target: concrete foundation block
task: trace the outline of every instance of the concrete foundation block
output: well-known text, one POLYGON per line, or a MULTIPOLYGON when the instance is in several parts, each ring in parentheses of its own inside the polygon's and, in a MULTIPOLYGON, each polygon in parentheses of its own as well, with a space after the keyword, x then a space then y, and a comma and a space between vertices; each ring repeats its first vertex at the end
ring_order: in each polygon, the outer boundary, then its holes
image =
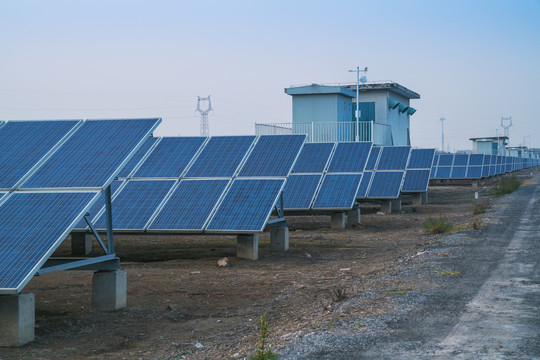
POLYGON ((333 213, 331 216, 331 228, 334 229, 345 229, 345 222, 346 220, 344 211, 339 213, 333 213))
POLYGON ((412 195, 412 204, 416 206, 418 206, 422 204, 422 193, 415 193, 413 194, 412 195))
POLYGON ((254 235, 238 235, 237 240, 237 257, 252 260, 258 260, 258 236, 254 235))
POLYGON ((115 271, 101 271, 95 272, 93 276, 92 297, 92 306, 96 309, 102 311, 115 311, 126 307, 127 289, 127 274, 126 270, 120 269, 115 271))
POLYGON ((0 295, 0 347, 18 347, 33 341, 35 337, 35 299, 34 294, 30 293, 25 294, 11 295, 0 295))
POLYGON ((82 233, 71 233, 72 256, 88 256, 92 251, 93 242, 93 238, 92 234, 82 233))
POLYGON ((392 211, 392 201, 390 200, 382 200, 381 203, 381 212, 383 212, 386 214, 390 214, 392 211))
POLYGON ((289 229, 287 225, 282 226, 270 227, 270 250, 273 252, 286 252, 289 248, 289 229))
POLYGON ((356 225, 360 224, 361 220, 360 208, 359 210, 358 206, 347 212, 347 225, 350 226, 356 225))
POLYGON ((397 213, 401 212, 402 208, 402 203, 401 198, 397 198, 399 199, 395 199, 391 200, 391 213, 397 213))

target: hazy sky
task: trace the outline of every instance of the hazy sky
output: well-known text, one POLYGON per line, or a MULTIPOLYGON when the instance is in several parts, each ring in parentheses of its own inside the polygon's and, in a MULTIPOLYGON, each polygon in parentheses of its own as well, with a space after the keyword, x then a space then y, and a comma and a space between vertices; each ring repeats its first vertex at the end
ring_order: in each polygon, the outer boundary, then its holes
POLYGON ((392 80, 420 94, 422 98, 410 104, 419 110, 411 118, 411 140, 414 147, 440 147, 441 124, 438 118, 445 117, 445 138, 451 149, 471 149, 470 137, 494 136, 502 116, 512 116, 514 126, 510 130, 510 145, 517 146, 530 134, 531 146, 540 148, 540 0, 486 1, 396 1, 178 1, 93 1, 0 0, 0 120, 78 118, 163 117, 157 135, 199 135, 199 117, 195 112, 197 96, 212 96, 214 111, 209 117, 211 135, 253 134, 255 123, 292 122, 292 100, 283 90, 293 84, 355 82, 355 75, 346 71, 358 66, 369 66, 368 81, 392 80))

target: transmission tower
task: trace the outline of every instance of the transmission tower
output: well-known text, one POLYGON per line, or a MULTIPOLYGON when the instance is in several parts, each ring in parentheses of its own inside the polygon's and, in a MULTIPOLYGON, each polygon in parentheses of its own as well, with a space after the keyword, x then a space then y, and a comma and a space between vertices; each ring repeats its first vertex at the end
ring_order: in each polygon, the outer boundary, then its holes
POLYGON ((204 98, 198 97, 196 112, 198 112, 201 114, 200 129, 200 135, 203 136, 209 136, 209 131, 208 112, 213 111, 211 103, 210 94, 208 97, 204 98), (207 103, 207 105, 206 110, 202 110, 201 107, 201 102, 206 103, 207 103))
POLYGON ((511 116, 509 117, 501 117, 501 126, 504 130, 504 136, 508 137, 509 139, 509 129, 512 125, 512 118, 511 116))

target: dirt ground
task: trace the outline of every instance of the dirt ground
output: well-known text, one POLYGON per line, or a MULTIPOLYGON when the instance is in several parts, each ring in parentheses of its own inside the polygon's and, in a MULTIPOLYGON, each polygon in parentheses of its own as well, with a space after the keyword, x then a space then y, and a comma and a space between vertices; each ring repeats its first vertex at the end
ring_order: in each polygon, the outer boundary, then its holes
MULTIPOLYGON (((368 291, 374 294, 372 303, 346 310, 358 314, 374 314, 390 311, 386 300, 398 293, 430 285, 413 281, 397 283, 381 279, 382 270, 398 266, 403 259, 436 239, 437 235, 426 235, 423 226, 428 217, 444 216, 456 229, 479 226, 479 218, 471 212, 475 192, 479 192, 480 202, 489 207, 495 200, 493 184, 475 188, 464 186, 431 187, 429 191, 429 205, 415 206, 404 204, 401 214, 378 214, 378 205, 361 205, 361 225, 341 230, 331 230, 329 216, 309 216, 289 217, 290 250, 283 254, 274 254, 269 251, 269 233, 262 233, 259 238, 259 260, 253 261, 236 258, 236 237, 212 236, 191 236, 119 235, 115 237, 116 251, 128 276, 128 308, 110 313, 94 311, 91 306, 92 271, 65 271, 32 279, 24 291, 36 294, 36 341, 17 349, 0 349, 0 359, 48 359, 52 358, 87 359, 117 358, 122 359, 244 359, 254 354, 257 343, 259 319, 265 312, 270 332, 269 341, 276 352, 289 335, 305 332, 324 331, 348 313, 332 311, 343 298, 368 291), (230 258, 231 267, 218 267, 217 262, 224 257, 230 258)), ((55 256, 70 255, 69 238, 58 250, 55 256)))

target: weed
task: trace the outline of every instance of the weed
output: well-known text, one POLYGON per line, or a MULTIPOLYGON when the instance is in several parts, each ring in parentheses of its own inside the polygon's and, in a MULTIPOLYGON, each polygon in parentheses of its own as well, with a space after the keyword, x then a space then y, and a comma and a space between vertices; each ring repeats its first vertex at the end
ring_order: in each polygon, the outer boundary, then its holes
POLYGON ((346 289, 340 288, 336 289, 334 289, 333 292, 334 297, 333 298, 334 302, 340 302, 347 299, 348 297, 346 289))
POLYGON ((509 194, 515 191, 520 187, 521 183, 514 174, 512 176, 503 178, 500 185, 496 188, 496 190, 495 194, 498 196, 502 196, 508 194, 509 194))
POLYGON ((446 272, 437 272, 436 275, 457 275, 461 273, 458 271, 448 271, 446 272))
POLYGON ((260 316, 260 333, 259 342, 257 348, 257 352, 250 360, 278 360, 278 355, 273 353, 270 349, 267 349, 267 343, 266 345, 268 334, 268 325, 265 319, 266 313, 260 316))
POLYGON ((349 327, 354 328, 359 328, 366 327, 366 324, 360 323, 352 325, 349 327))
POLYGON ((480 219, 472 219, 471 224, 472 229, 477 230, 481 228, 482 227, 482 223, 480 219))
POLYGON ((407 292, 397 289, 393 289, 390 291, 392 294, 401 295, 405 295, 406 293, 407 292))
POLYGON ((476 201, 473 201, 472 204, 472 211, 473 215, 477 215, 482 214, 486 212, 486 206, 476 201))
POLYGON ((429 217, 424 225, 425 232, 428 234, 437 234, 446 233, 451 231, 453 227, 453 225, 449 223, 441 216, 438 217, 440 218, 435 218, 429 217))

